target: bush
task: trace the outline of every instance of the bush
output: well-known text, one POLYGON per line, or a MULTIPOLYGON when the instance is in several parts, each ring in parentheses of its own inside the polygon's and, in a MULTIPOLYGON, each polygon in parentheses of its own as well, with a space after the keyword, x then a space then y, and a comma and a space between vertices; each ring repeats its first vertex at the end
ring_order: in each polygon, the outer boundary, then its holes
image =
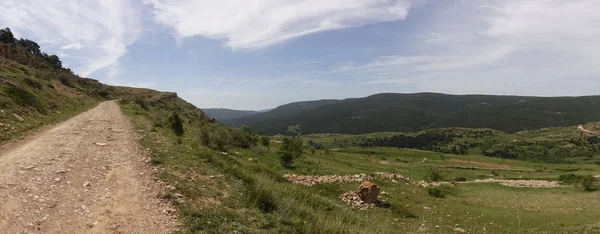
POLYGON ((286 137, 284 138, 283 138, 281 147, 277 153, 280 157, 281 162, 284 167, 291 167, 293 163, 294 159, 298 158, 302 156, 302 139, 301 139, 297 137, 286 137))
POLYGON ((426 174, 426 179, 432 181, 436 182, 437 181, 441 181, 443 179, 439 171, 435 170, 431 168, 430 169, 427 175, 426 174))
POLYGON ((588 176, 584 176, 581 180, 581 185, 585 191, 592 191, 596 190, 594 183, 596 180, 596 178, 595 177, 591 175, 586 175, 588 176))
POLYGON ((42 89, 43 85, 38 81, 34 79, 30 78, 25 78, 24 80, 27 85, 35 89, 42 89))
POLYGON ((270 141, 269 137, 265 136, 261 136, 260 139, 260 144, 265 147, 268 148, 270 147, 270 141))
POLYGON ((440 189, 436 188, 429 188, 428 190, 428 194, 433 197, 440 198, 444 198, 445 196, 445 194, 440 189))
POLYGON ((463 176, 460 176, 456 177, 454 181, 460 182, 468 180, 467 179, 467 178, 463 176))
POLYGON ((560 181, 566 184, 575 184, 579 182, 583 179, 583 176, 574 174, 575 173, 568 173, 566 174, 561 174, 558 179, 560 181))
POLYGON ((173 114, 170 118, 169 116, 169 121, 171 124, 171 128, 177 136, 181 136, 184 134, 184 130, 182 121, 178 114, 177 113, 173 113, 173 114))
POLYGON ((140 107, 146 111, 150 110, 149 109, 149 107, 147 101, 141 97, 137 97, 134 101, 134 103, 138 104, 140 107))
POLYGON ((34 108, 41 112, 44 112, 44 108, 40 100, 36 95, 25 89, 20 88, 15 86, 10 86, 6 91, 9 97, 10 97, 21 106, 29 106, 34 108))

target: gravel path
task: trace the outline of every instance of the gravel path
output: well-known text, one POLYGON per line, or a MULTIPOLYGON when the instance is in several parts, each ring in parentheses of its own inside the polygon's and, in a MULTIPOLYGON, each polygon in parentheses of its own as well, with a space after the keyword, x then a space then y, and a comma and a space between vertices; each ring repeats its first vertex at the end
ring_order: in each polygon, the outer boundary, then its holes
POLYGON ((158 198, 164 186, 153 180, 153 170, 148 166, 144 151, 137 143, 137 137, 128 119, 123 115, 115 102, 103 102, 94 108, 52 128, 31 135, 19 141, 0 146, 0 233, 169 233, 176 229, 177 223, 173 209, 158 198))

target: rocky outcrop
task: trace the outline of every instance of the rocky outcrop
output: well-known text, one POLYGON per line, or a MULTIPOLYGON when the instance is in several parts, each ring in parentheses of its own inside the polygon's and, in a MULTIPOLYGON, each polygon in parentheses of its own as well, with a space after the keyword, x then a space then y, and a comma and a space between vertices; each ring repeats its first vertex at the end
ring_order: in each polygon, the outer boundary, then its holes
POLYGON ((360 185, 358 193, 357 194, 361 199, 364 203, 372 204, 376 204, 378 203, 379 187, 375 184, 369 181, 365 181, 360 185))

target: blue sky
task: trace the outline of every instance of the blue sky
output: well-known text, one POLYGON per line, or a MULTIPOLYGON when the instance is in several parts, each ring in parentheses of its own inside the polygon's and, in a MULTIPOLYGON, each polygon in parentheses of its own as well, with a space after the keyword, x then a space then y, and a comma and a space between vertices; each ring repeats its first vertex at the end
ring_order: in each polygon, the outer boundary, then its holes
POLYGON ((264 109, 295 101, 334 98, 360 97, 382 92, 438 92, 460 94, 505 94, 550 96, 599 94, 600 86, 600 42, 600 0, 456 0, 452 1, 402 0, 223 0, 219 1, 197 0, 5 0, 0 3, 0 26, 11 28, 17 36, 36 40, 46 52, 59 54, 64 64, 83 76, 94 78, 109 84, 143 87, 175 92, 198 107, 222 107, 238 109, 264 109))

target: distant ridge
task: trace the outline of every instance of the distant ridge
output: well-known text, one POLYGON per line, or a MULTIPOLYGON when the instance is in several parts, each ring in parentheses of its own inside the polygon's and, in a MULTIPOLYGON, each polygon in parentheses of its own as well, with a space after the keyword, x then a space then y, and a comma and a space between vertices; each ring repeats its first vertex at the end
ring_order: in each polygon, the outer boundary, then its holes
POLYGON ((600 96, 564 97, 503 96, 497 95, 453 95, 437 93, 415 93, 411 94, 391 93, 381 93, 362 98, 355 98, 340 100, 323 100, 292 103, 280 106, 268 112, 253 114, 238 118, 223 120, 223 122, 233 126, 248 125, 258 132, 269 135, 280 134, 287 134, 287 126, 299 124, 303 133, 339 133, 356 134, 386 131, 408 132, 443 127, 457 127, 490 128, 508 132, 513 132, 550 127, 570 126, 588 122, 600 121, 600 96))

